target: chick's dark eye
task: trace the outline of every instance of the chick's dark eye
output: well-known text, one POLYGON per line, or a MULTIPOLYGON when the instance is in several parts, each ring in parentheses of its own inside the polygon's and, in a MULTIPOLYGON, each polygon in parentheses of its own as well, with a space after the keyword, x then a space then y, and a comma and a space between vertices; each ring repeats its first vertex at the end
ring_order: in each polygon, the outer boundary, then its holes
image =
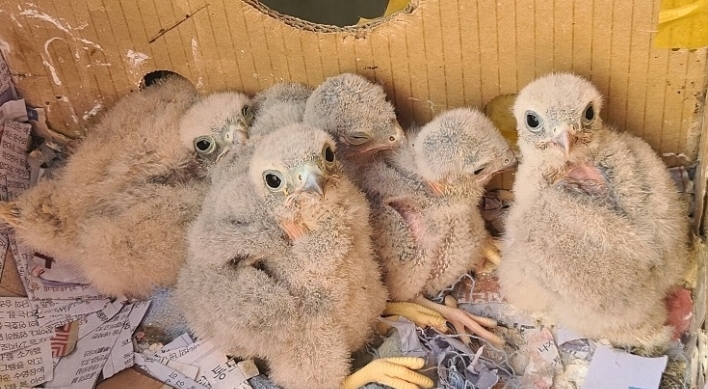
POLYGON ((526 122, 529 128, 537 128, 540 124, 540 123, 537 116, 533 114, 527 114, 526 117, 526 122))
POLYGON ((474 175, 479 175, 484 169, 484 167, 482 167, 478 169, 473 172, 474 175))
POLYGON ((194 139, 194 147, 197 152, 203 155, 211 154, 216 148, 215 139, 211 136, 206 135, 204 136, 200 136, 194 139))
POLYGON ((204 151, 208 150, 211 145, 211 143, 207 140, 199 140, 196 144, 198 150, 203 151, 204 151))
POLYGON ((335 157, 334 154, 334 153, 330 147, 327 147, 325 150, 325 160, 330 163, 334 162, 335 157))
POLYGON ((586 109, 584 113, 584 118, 589 121, 593 120, 594 118, 594 109, 592 105, 589 105, 586 109))
POLYGON ((275 175, 273 174, 266 174, 265 179, 267 185, 271 188, 275 189, 281 186, 281 179, 275 175))

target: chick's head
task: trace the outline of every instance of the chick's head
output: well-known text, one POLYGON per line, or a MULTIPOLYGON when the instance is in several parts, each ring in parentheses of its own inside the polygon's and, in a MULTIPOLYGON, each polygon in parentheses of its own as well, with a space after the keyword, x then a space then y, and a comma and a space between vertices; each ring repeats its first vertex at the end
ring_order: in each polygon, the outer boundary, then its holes
POLYGON ((182 142, 186 147, 193 149, 200 161, 207 167, 217 163, 235 144, 244 142, 248 137, 248 131, 254 116, 250 98, 244 94, 235 92, 226 92, 209 95, 198 102, 186 112, 180 123, 180 134, 182 142))
POLYGON ((341 166, 336 157, 336 146, 334 141, 325 131, 300 123, 287 126, 267 135, 257 144, 249 169, 249 176, 258 194, 262 197, 267 209, 274 209, 275 217, 281 221, 286 220, 299 224, 308 223, 301 218, 318 213, 317 211, 336 190, 341 174, 341 166))
POLYGON ((554 73, 542 77, 525 86, 519 93, 513 107, 513 111, 517 124, 519 146, 525 156, 542 154, 546 158, 553 158, 566 161, 571 159, 576 151, 591 143, 597 130, 602 128, 602 120, 600 116, 603 101, 600 92, 587 80, 571 73, 554 73))
POLYGON ((489 119, 479 111, 466 108, 459 108, 442 113, 422 128, 414 143, 416 169, 435 194, 480 192, 493 176, 516 165, 516 159, 509 145, 489 119))
POLYGON ((340 146, 341 152, 358 156, 370 155, 383 150, 391 150, 401 145, 405 139, 404 133, 397 119, 393 105, 386 100, 386 94, 381 85, 374 83, 359 75, 345 73, 328 79, 315 90, 308 100, 305 115, 305 121, 325 130, 335 138, 340 146))

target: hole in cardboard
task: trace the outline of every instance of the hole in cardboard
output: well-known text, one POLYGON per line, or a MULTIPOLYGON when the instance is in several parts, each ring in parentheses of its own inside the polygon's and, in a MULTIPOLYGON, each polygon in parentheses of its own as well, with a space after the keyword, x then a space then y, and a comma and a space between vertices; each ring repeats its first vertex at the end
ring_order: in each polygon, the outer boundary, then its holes
POLYGON ((245 0, 243 1, 264 13, 296 28, 318 32, 341 32, 372 28, 385 22, 395 15, 401 12, 410 13, 417 8, 419 0, 303 0, 299 1, 285 0, 245 0))
POLYGON ((155 70, 144 75, 138 88, 142 90, 144 88, 154 84, 154 83, 163 78, 169 76, 174 76, 182 78, 186 80, 187 78, 175 72, 167 70, 155 70))

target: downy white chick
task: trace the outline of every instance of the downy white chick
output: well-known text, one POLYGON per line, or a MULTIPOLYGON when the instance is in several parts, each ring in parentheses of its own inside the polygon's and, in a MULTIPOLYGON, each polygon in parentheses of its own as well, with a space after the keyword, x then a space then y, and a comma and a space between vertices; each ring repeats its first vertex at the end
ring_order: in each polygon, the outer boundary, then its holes
POLYGON ((301 83, 287 82, 276 84, 260 92, 254 97, 255 117, 256 119, 249 133, 251 137, 256 137, 265 135, 277 129, 290 124, 302 122, 307 100, 315 89, 310 86, 301 83))
POLYGON ((522 157, 514 185, 515 199, 509 212, 502 258, 498 274, 503 293, 510 303, 525 310, 548 313, 558 324, 591 338, 604 338, 619 346, 635 346, 648 353, 661 348, 670 340, 672 330, 664 324, 667 316, 664 300, 668 290, 679 281, 686 256, 688 219, 682 213, 677 191, 663 164, 647 143, 631 134, 615 131, 601 121, 602 96, 589 81, 573 74, 550 74, 534 81, 521 90, 513 107, 522 157))
POLYGON ((186 243, 184 239, 187 224, 196 216, 203 198, 206 173, 192 143, 185 144, 181 139, 180 119, 196 100, 196 91, 188 81, 175 77, 168 77, 141 91, 121 99, 89 133, 55 178, 40 182, 13 202, 3 205, 0 211, 2 218, 15 228, 18 238, 31 248, 72 264, 100 291, 110 295, 147 296, 153 288, 172 285, 176 280, 178 271, 186 257, 186 243))
MULTIPOLYGON (((231 91, 211 94, 201 97, 183 116, 180 121, 180 136, 183 146, 194 150, 201 170, 213 171, 213 167, 231 151, 242 148, 248 137, 248 132, 254 116, 254 103, 245 95, 238 92, 231 91)), ((121 242, 115 238, 131 230, 133 223, 145 223, 152 222, 166 224, 170 215, 164 210, 181 202, 189 209, 198 208, 201 204, 209 186, 207 182, 200 182, 199 187, 189 190, 185 187, 182 192, 171 187, 164 189, 161 194, 136 205, 134 209, 123 211, 125 216, 118 219, 119 224, 114 224, 112 219, 104 219, 105 224, 102 228, 112 232, 104 236, 112 237, 114 242, 121 242), (149 219, 140 216, 136 222, 127 217, 129 212, 137 216, 162 212, 161 218, 149 219), (144 212, 139 208, 147 208, 144 212)), ((143 324, 165 331, 169 340, 185 332, 186 323, 176 304, 171 287, 157 291, 150 296, 153 302, 150 306, 143 320, 143 324)), ((178 236, 173 236, 173 230, 162 227, 152 229, 151 233, 165 235, 143 240, 161 248, 163 252, 186 259, 186 226, 182 220, 175 220, 174 226, 180 231, 178 236)), ((108 245, 98 240, 99 245, 94 250, 109 249, 108 245)), ((147 250, 141 247, 136 249, 147 250)))
POLYGON ((460 108, 442 113, 422 128, 417 135, 409 134, 409 143, 394 152, 389 162, 381 161, 373 165, 364 181, 366 191, 372 202, 372 224, 374 228, 374 244, 385 269, 385 281, 391 297, 398 301, 412 301, 437 311, 454 324, 459 333, 465 326, 489 340, 499 344, 504 341, 478 326, 477 321, 491 327, 494 322, 469 315, 462 311, 435 304, 422 297, 434 295, 482 263, 491 240, 478 208, 485 186, 494 175, 515 165, 516 160, 509 146, 489 119, 476 109, 460 108))
MULTIPOLYGON (((150 176, 128 183, 122 191, 102 201, 103 213, 86 219, 78 242, 85 252, 95 257, 109 258, 123 265, 113 271, 112 278, 101 281, 99 288, 107 290, 125 290, 132 294, 147 295, 150 286, 169 287, 176 282, 177 274, 187 255, 186 230, 188 225, 196 216, 200 208, 208 186, 206 174, 234 145, 243 143, 252 117, 250 97, 238 92, 225 92, 208 95, 199 99, 184 113, 179 122, 178 137, 182 144, 180 152, 188 158, 191 165, 182 180, 174 182, 163 182, 160 177, 150 176), (158 284, 150 283, 150 277, 155 277, 150 270, 158 263, 175 263, 164 276, 166 281, 158 284), (145 274, 146 280, 139 279, 145 274)), ((103 272, 101 268, 85 267, 85 272, 103 272)), ((170 147, 180 147, 171 143, 170 147)))
POLYGON ((329 78, 314 90, 307 102, 304 118, 304 122, 325 130, 335 139, 346 175, 355 183, 360 186, 360 181, 366 174, 367 165, 380 156, 382 151, 390 151, 401 145, 405 138, 404 133, 397 120, 393 105, 386 100, 386 94, 381 85, 371 82, 362 76, 350 73, 345 73, 329 78))
MULTIPOLYGON (((243 357, 261 357, 269 363, 271 380, 286 389, 357 387, 369 381, 358 372, 349 377, 350 353, 364 344, 386 302, 386 291, 380 280, 380 271, 372 255, 368 218, 369 208, 363 195, 342 173, 342 168, 335 156, 335 143, 325 132, 303 124, 294 124, 269 133, 255 145, 250 164, 243 164, 241 159, 226 160, 215 169, 229 169, 230 174, 212 185, 200 214, 188 231, 189 258, 179 277, 176 293, 189 324, 198 337, 212 339, 228 353, 243 357)), ((405 369, 411 382, 432 387, 432 381, 405 369)), ((422 366, 422 360, 405 360, 408 364, 418 368, 422 366)))

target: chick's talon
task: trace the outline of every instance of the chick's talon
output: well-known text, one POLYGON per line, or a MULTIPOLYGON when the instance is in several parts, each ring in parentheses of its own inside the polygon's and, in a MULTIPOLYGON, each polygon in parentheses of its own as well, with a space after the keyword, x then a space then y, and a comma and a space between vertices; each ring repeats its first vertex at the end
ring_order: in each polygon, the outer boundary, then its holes
POLYGON ((339 389, 357 389, 369 383, 378 383, 396 389, 417 389, 422 388, 427 389, 433 387, 434 383, 430 378, 412 370, 423 368, 425 363, 424 359, 412 357, 393 357, 389 358, 376 359, 354 373, 346 377, 342 383, 339 389))
POLYGON ((483 261, 475 267, 475 271, 479 274, 488 274, 493 272, 497 268, 501 261, 500 241, 494 239, 490 239, 484 243, 484 247, 482 249, 483 261))
POLYGON ((398 315, 406 318, 411 321, 417 326, 422 328, 431 327, 443 333, 448 332, 447 321, 440 313, 433 310, 412 302, 388 302, 382 316, 398 315))
POLYGON ((483 254, 487 260, 497 265, 501 262, 501 241, 492 238, 487 241, 484 246, 483 250, 483 254))
POLYGON ((415 300, 418 304, 436 311, 452 324, 458 334, 462 336, 462 341, 469 342, 468 332, 464 329, 469 329, 472 334, 474 334, 496 346, 503 346, 505 342, 504 339, 484 328, 485 327, 493 328, 497 326, 497 322, 494 319, 481 317, 470 313, 459 308, 457 308, 457 304, 452 296, 447 296, 445 300, 446 305, 438 304, 421 297, 415 300))

